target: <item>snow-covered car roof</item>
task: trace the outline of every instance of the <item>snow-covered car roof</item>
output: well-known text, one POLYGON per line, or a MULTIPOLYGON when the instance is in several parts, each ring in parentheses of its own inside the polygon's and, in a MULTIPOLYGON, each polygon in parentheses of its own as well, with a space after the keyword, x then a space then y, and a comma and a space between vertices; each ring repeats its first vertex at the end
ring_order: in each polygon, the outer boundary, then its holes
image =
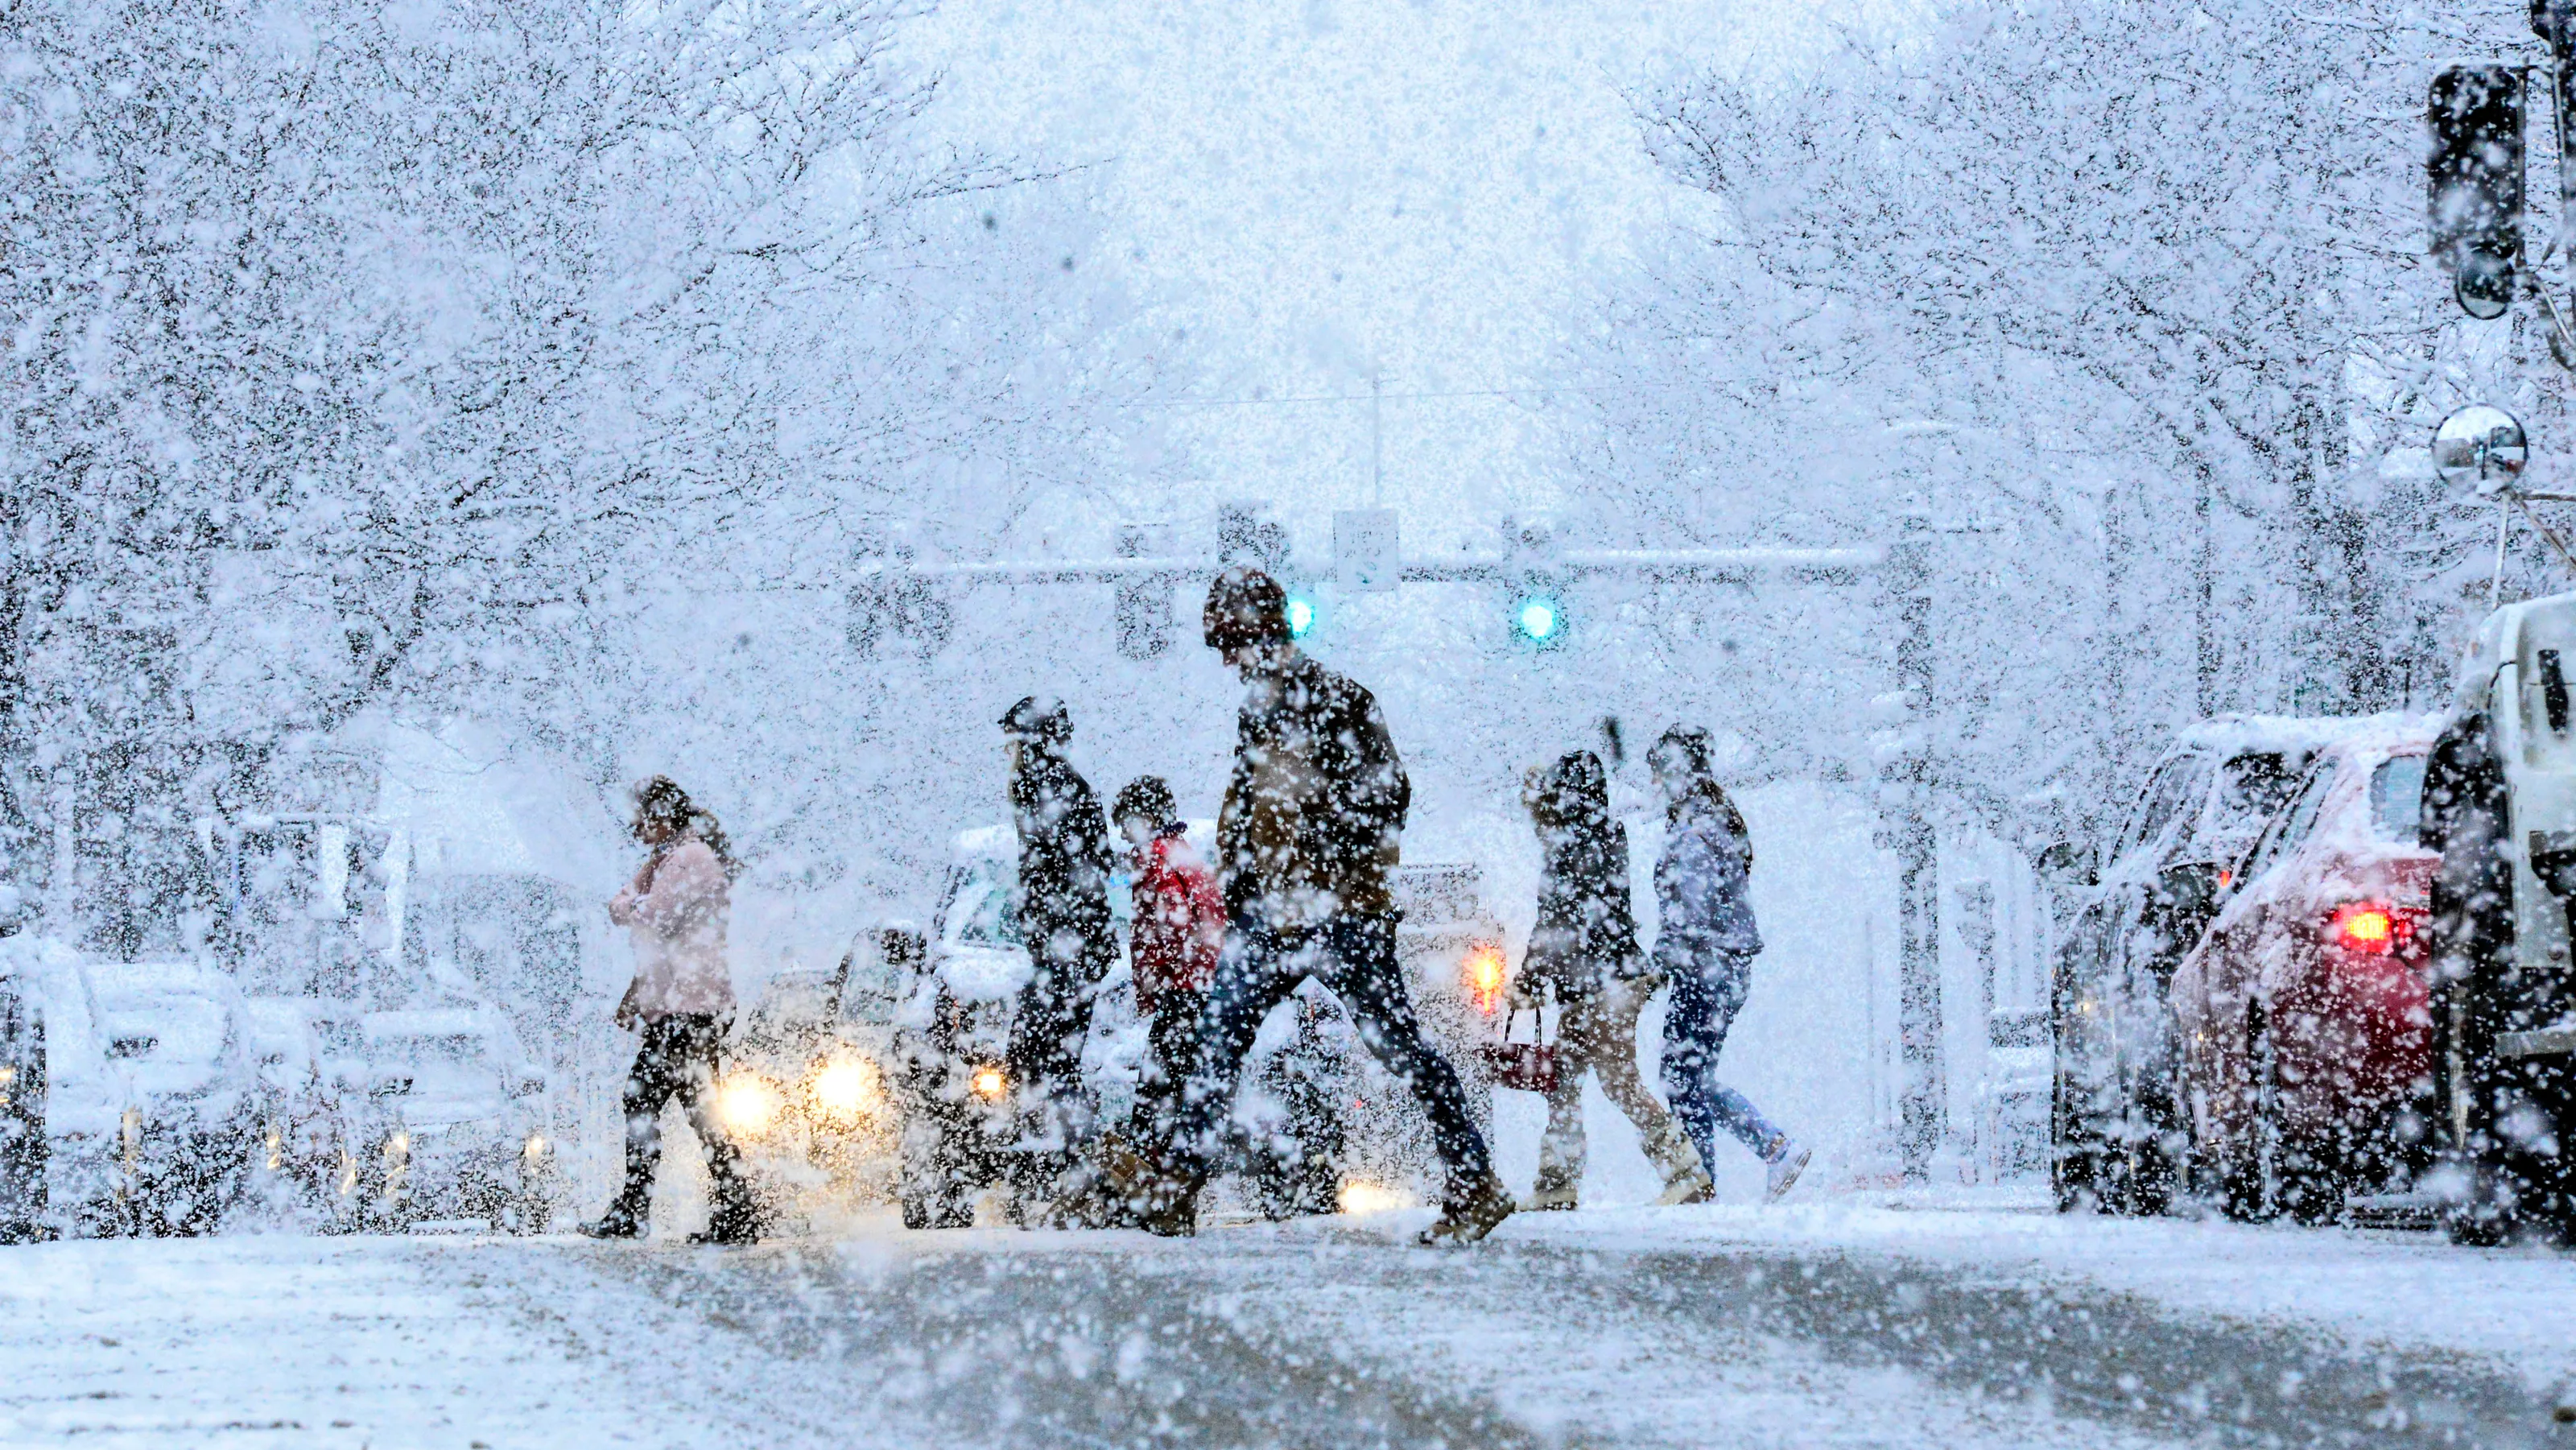
POLYGON ((83 968, 91 990, 103 1007, 124 1004, 141 1004, 161 999, 208 998, 239 1002, 241 993, 231 977, 213 968, 184 958, 141 962, 93 962, 83 968))
POLYGON ((1006 823, 960 831, 952 840, 951 851, 952 860, 959 865, 1016 858, 1018 847, 1016 831, 1012 825, 1006 823))
POLYGON ((2291 753, 2313 752, 2334 743, 2386 727, 2392 722, 2422 718, 2391 713, 2365 716, 2325 716, 2315 717, 2239 714, 2215 716, 2188 724, 2177 733, 2176 750, 2193 749, 2229 756, 2252 751, 2291 753))

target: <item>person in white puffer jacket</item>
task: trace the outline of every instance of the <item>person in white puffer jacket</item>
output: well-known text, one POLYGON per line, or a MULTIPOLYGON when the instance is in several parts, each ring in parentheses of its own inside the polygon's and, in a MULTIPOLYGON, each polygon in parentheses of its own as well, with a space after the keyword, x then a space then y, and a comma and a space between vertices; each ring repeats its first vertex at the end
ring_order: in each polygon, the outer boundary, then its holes
POLYGON ((636 973, 613 1018, 621 1029, 641 1028, 642 1039, 621 1098, 626 1131, 625 1184, 603 1217, 582 1230, 594 1238, 634 1238, 644 1233, 660 1151, 659 1115, 667 1102, 678 1096, 707 1157, 714 1197, 709 1226, 694 1241, 737 1244, 757 1239, 756 1211, 735 1151, 714 1111, 721 1043, 735 1003, 726 958, 730 882, 735 869, 719 824, 668 777, 657 776, 637 787, 633 834, 652 851, 632 882, 607 905, 611 921, 628 928, 636 956, 636 973))

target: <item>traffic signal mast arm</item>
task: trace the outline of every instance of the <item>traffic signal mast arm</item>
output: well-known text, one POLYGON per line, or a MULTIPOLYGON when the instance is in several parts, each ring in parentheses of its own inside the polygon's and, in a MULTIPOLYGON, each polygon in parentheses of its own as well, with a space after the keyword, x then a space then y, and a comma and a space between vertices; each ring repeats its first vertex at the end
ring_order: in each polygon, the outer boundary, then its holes
MULTIPOLYGON (((1617 575, 1735 578, 1780 575, 1839 583, 1882 566, 1886 551, 1877 545, 1840 548, 1761 547, 1728 549, 1567 551, 1547 562, 1548 571, 1564 576, 1617 575)), ((1216 561, 1190 558, 1112 558, 1108 559, 1029 562, 939 563, 866 562, 853 566, 852 582, 881 578, 915 578, 998 583, 1115 583, 1203 577, 1217 573, 1216 561)), ((1527 559, 1485 554, 1441 560, 1410 560, 1400 567, 1404 582, 1518 582, 1531 566, 1527 559)), ((1331 570, 1293 562, 1286 571, 1290 577, 1327 577, 1331 570)))

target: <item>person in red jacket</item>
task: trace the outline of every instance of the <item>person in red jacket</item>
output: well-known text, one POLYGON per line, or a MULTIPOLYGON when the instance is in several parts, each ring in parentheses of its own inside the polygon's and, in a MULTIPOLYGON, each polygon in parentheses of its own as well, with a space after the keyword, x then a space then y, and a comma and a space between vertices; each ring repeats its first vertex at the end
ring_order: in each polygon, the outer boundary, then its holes
POLYGON ((1196 1026, 1204 988, 1212 976, 1224 937, 1225 913, 1210 870, 1190 843, 1167 783, 1147 775, 1128 784, 1115 799, 1112 818, 1131 846, 1133 921, 1130 958, 1139 1011, 1148 1019, 1149 1058, 1141 1074, 1134 1123, 1138 1133, 1152 1132, 1177 1104, 1180 1088, 1195 1066, 1196 1026))

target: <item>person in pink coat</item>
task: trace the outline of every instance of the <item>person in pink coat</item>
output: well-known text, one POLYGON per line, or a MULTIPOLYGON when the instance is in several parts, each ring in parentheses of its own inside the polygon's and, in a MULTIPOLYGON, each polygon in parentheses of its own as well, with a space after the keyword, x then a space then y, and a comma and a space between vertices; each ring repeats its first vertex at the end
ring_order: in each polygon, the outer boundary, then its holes
POLYGON ((695 1241, 735 1244, 757 1239, 757 1215, 735 1151, 714 1112, 721 1043, 734 1006, 726 952, 730 883, 736 868, 719 824, 668 777, 656 776, 637 787, 633 835, 651 851, 632 882, 607 905, 611 921, 628 928, 636 958, 636 972, 612 1019, 623 1030, 641 1029, 642 1041, 622 1094, 626 1137, 625 1184, 604 1215, 582 1231, 596 1238, 641 1237, 648 1222, 650 1189, 660 1160, 659 1115, 671 1098, 679 1098, 706 1155, 715 1196, 709 1226, 695 1241))

